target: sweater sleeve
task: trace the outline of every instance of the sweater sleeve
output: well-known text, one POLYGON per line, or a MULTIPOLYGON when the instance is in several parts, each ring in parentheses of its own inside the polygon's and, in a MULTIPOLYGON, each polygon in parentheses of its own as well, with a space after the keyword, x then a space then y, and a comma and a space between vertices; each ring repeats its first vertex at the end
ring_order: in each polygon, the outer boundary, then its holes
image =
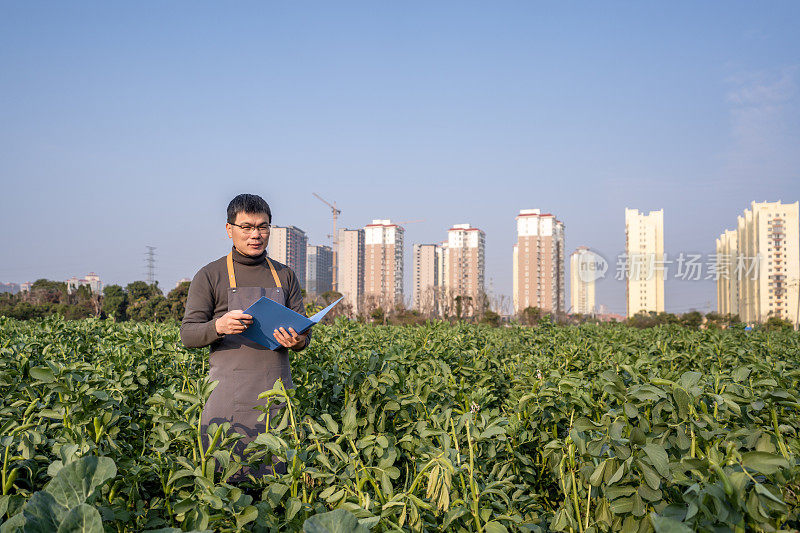
POLYGON ((197 273, 190 284, 184 316, 180 328, 180 336, 183 343, 187 348, 195 348, 207 346, 223 337, 215 330, 214 310, 215 306, 214 297, 214 289, 210 281, 207 270, 203 268, 197 273))
MULTIPOLYGON (((287 307, 304 316, 307 316, 303 302, 303 298, 300 285, 295 273, 291 269, 287 269, 287 307)), ((300 348, 293 350, 296 351, 300 351, 308 346, 311 341, 311 329, 309 329, 307 333, 306 343, 300 348)))

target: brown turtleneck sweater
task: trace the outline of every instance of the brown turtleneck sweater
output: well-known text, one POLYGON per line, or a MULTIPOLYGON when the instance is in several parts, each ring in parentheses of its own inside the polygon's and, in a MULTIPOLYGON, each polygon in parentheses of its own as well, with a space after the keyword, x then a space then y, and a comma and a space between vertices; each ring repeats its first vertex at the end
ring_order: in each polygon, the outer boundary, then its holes
MULTIPOLYGON (((224 337, 216 332, 215 321, 228 311, 228 290, 230 288, 225 255, 200 269, 190 284, 185 313, 180 330, 181 340, 187 348, 210 346, 213 352, 215 342, 224 337)), ((242 255, 234 247, 232 251, 237 287, 277 287, 266 261, 266 252, 254 257, 242 255)), ((300 286, 295 274, 289 267, 271 259, 273 265, 287 295, 287 307, 306 316, 300 286)), ((310 330, 306 345, 310 342, 310 330)))

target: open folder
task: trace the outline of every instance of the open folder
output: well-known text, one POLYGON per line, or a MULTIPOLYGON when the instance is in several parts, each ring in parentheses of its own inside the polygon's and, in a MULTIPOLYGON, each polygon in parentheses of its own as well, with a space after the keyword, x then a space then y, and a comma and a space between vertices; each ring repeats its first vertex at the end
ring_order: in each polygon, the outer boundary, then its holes
POLYGON ((308 318, 268 298, 262 297, 242 312, 253 316, 253 322, 241 335, 271 350, 275 350, 282 347, 274 337, 274 330, 282 327, 288 332, 291 327, 297 333, 304 333, 317 323, 338 303, 344 298, 340 298, 321 311, 308 318))

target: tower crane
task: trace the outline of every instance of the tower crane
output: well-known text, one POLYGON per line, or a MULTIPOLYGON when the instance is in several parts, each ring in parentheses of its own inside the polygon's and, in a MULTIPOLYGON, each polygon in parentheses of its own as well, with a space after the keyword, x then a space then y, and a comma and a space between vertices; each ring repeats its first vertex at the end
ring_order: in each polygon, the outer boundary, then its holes
POLYGON ((335 200, 332 204, 316 193, 312 193, 314 197, 315 197, 331 208, 333 223, 332 246, 333 250, 332 257, 332 287, 334 291, 337 291, 338 271, 338 265, 337 261, 338 253, 338 242, 337 223, 338 215, 341 214, 341 210, 337 208, 335 200))

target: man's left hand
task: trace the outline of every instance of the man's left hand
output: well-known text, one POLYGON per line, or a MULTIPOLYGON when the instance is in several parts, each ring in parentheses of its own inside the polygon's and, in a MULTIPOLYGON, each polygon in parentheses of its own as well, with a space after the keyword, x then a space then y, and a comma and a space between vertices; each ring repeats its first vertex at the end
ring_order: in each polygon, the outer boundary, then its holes
POLYGON ((297 334, 293 328, 289 328, 288 332, 282 326, 281 328, 274 330, 274 336, 278 343, 287 348, 297 350, 301 348, 305 345, 307 334, 297 334))

